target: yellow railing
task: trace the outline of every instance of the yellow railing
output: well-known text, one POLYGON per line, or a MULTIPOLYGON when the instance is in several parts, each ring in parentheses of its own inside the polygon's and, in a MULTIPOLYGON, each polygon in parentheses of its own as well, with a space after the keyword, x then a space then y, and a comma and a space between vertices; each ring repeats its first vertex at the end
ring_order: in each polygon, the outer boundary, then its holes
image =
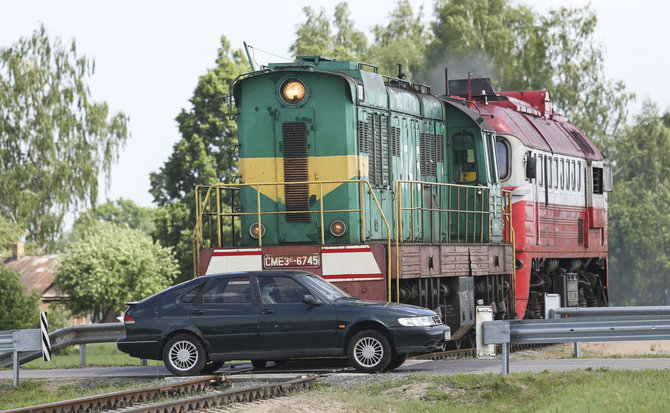
MULTIPOLYGON (((389 224, 378 200, 369 182, 365 180, 335 180, 330 181, 281 182, 238 184, 218 184, 210 186, 197 186, 195 198, 197 211, 197 219, 193 237, 194 276, 198 276, 198 267, 200 259, 200 249, 204 243, 203 233, 204 229, 203 220, 207 210, 212 210, 212 192, 216 193, 216 213, 211 212, 207 214, 210 218, 213 214, 216 218, 218 247, 222 247, 222 230, 221 221, 226 217, 257 216, 257 222, 260 228, 263 216, 299 214, 318 214, 319 218, 321 245, 325 245, 325 227, 324 214, 333 213, 360 213, 360 228, 361 240, 365 240, 366 229, 365 224, 365 189, 367 188, 387 229, 387 240, 389 292, 390 297, 391 243, 391 232, 389 224), (261 187, 283 187, 287 185, 306 185, 314 185, 319 194, 319 209, 292 211, 263 211, 261 207, 261 187), (324 209, 323 201, 324 197, 324 185, 358 184, 360 196, 360 208, 348 209, 324 209), (243 187, 255 189, 256 193, 256 212, 222 212, 221 207, 221 190, 237 192, 243 187), (203 189, 207 192, 202 196, 203 189)), ((262 237, 258 237, 258 246, 262 247, 262 237)))
MULTIPOLYGON (((512 244, 512 255, 513 253, 512 268, 511 297, 515 298, 516 272, 516 257, 515 234, 512 222, 512 191, 502 190, 502 206, 503 222, 506 226, 503 231, 503 242, 510 243, 512 244)), ((513 307, 510 311, 514 314, 516 313, 516 301, 514 300, 513 307)))
MULTIPOLYGON (((299 214, 319 214, 321 246, 325 244, 325 225, 324 214, 333 213, 360 213, 360 228, 361 240, 366 240, 365 213, 365 188, 370 193, 387 230, 387 291, 390 302, 392 294, 391 229, 379 202, 369 182, 365 180, 351 180, 349 181, 327 181, 283 182, 244 184, 218 184, 210 186, 197 186, 196 193, 197 220, 193 237, 194 267, 194 276, 198 276, 198 267, 200 259, 200 249, 204 243, 203 235, 204 229, 204 216, 215 217, 217 230, 216 237, 218 247, 222 247, 222 228, 221 223, 224 217, 236 217, 256 215, 259 227, 263 216, 299 214), (298 185, 315 185, 320 195, 318 209, 302 211, 261 211, 261 186, 298 185), (323 185, 358 184, 360 193, 359 208, 331 210, 325 209, 323 203, 323 185), (221 190, 238 192, 241 187, 253 188, 256 192, 256 212, 225 212, 221 210, 221 190), (212 210, 212 192, 216 194, 216 212, 205 213, 212 210), (201 192, 206 189, 204 197, 201 192)), ((468 215, 479 218, 480 239, 471 241, 484 242, 484 225, 487 223, 488 241, 491 237, 490 218, 490 193, 488 188, 451 184, 445 184, 416 181, 397 181, 395 185, 396 202, 394 206, 395 224, 396 270, 396 301, 399 303, 400 245, 402 241, 403 211, 410 211, 411 235, 409 241, 415 242, 415 213, 431 212, 456 214, 457 230, 460 234, 460 217, 468 215), (448 207, 444 208, 439 205, 423 205, 424 197, 423 190, 426 186, 466 190, 466 196, 469 191, 474 191, 473 203, 465 202, 465 208, 474 207, 478 200, 481 210, 466 210, 450 207, 454 201, 459 205, 462 199, 446 197, 448 207), (402 207, 403 193, 408 191, 402 189, 402 184, 409 185, 410 207, 402 207), (422 200, 421 204, 415 205, 415 187, 419 188, 419 195, 422 200)), ((503 242, 512 243, 514 251, 514 232, 512 226, 511 191, 502 191, 503 242)), ((512 289, 515 285, 515 256, 513 256, 513 272, 512 289)), ((262 247, 262 237, 258 238, 258 246, 262 247)), ((465 226, 466 239, 470 229, 465 226)), ((211 228, 210 224, 210 239, 212 239, 211 228)), ((431 242, 422 238, 422 242, 431 242)), ((474 225, 473 234, 477 232, 474 225)), ((443 199, 440 192, 439 200, 443 199)))
POLYGON ((423 221, 423 213, 437 213, 440 229, 443 221, 448 224, 448 238, 443 240, 441 236, 435 242, 485 242, 491 238, 490 217, 490 189, 486 187, 480 187, 419 181, 402 180, 395 183, 396 202, 396 218, 399 223, 396 227, 396 239, 402 236, 402 214, 405 210, 410 212, 410 225, 411 229, 410 242, 423 241, 428 241, 423 233, 420 240, 416 240, 415 233, 417 214, 423 221), (427 188, 430 192, 430 196, 436 198, 436 204, 426 200, 424 192, 427 188), (410 206, 403 206, 403 195, 409 192, 410 206), (456 232, 456 239, 452 239, 451 232, 454 228, 456 232), (465 227, 461 228, 461 219, 465 219, 465 227), (418 194, 421 203, 414 204, 418 194), (468 221, 472 223, 472 229, 468 225, 468 221), (447 205, 442 205, 442 201, 446 201, 447 205), (478 226, 480 230, 478 236, 477 231, 478 226), (402 186, 409 186, 408 190, 402 186), (456 218, 449 219, 450 215, 456 218), (452 224, 456 226, 452 229, 452 224))
MULTIPOLYGON (((395 223, 396 271, 396 301, 399 302, 399 298, 400 250, 400 243, 404 242, 403 231, 403 211, 410 211, 410 232, 409 242, 416 242, 415 233, 415 214, 419 214, 421 221, 425 212, 438 213, 438 232, 439 238, 434 242, 467 242, 469 238, 468 220, 472 221, 472 239, 468 242, 491 242, 491 214, 495 214, 490 208, 490 189, 486 187, 404 180, 395 182, 395 223), (443 220, 447 223, 447 239, 442 239, 442 228, 443 220), (409 192, 409 206, 403 206, 403 195, 409 192), (429 189, 431 200, 427 206, 424 189, 429 189), (456 226, 456 240, 452 239, 451 231, 454 221, 456 226), (421 202, 415 206, 415 201, 417 192, 421 202), (477 221, 479 221, 479 238, 477 241, 477 221), (465 221, 465 227, 461 228, 460 224, 463 217, 465 221), (434 194, 437 201, 436 205, 431 201, 434 194), (443 200, 448 205, 442 206, 443 200), (484 238, 486 230, 488 237, 484 238), (460 208, 463 202, 465 207, 460 208), (464 229, 464 235, 460 230, 464 229), (456 208, 452 207, 455 202, 456 208)), ((511 192, 503 190, 501 199, 502 229, 502 242, 512 243, 514 248, 514 237, 512 225, 511 192)), ((424 233, 425 229, 423 221, 419 224, 422 232, 421 242, 431 242, 434 236, 427 240, 424 233)), ((435 228, 431 223, 431 232, 435 228)), ((515 280, 515 274, 513 274, 513 284, 515 280)))

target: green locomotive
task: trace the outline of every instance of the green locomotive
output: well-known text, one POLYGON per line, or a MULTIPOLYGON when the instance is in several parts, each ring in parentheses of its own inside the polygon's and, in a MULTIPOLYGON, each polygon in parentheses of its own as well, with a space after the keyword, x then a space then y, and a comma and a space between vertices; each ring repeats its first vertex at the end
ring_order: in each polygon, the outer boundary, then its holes
POLYGON ((495 132, 475 106, 464 100, 431 95, 429 87, 378 74, 376 66, 315 56, 303 56, 290 63, 270 64, 267 68, 239 76, 232 86, 238 124, 240 183, 200 187, 197 198, 199 217, 195 233, 196 275, 224 271, 274 269, 302 269, 317 273, 350 293, 365 298, 407 302, 437 310, 452 330, 454 339, 466 337, 474 321, 474 306, 477 300, 496 305, 499 317, 505 317, 513 300, 514 254, 510 221, 509 194, 501 190, 495 159, 495 132), (239 229, 239 236, 230 237, 230 226, 239 229))

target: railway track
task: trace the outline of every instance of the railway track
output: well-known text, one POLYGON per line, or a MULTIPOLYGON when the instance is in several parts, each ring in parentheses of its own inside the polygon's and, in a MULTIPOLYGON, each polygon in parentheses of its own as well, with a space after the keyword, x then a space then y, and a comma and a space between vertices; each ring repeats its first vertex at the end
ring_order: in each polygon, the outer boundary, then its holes
POLYGON ((115 411, 127 413, 167 413, 191 411, 205 411, 229 405, 235 403, 243 403, 289 395, 312 388, 317 376, 306 376, 280 382, 253 386, 244 386, 239 389, 233 389, 236 381, 220 376, 209 376, 166 385, 149 387, 112 393, 53 403, 8 410, 4 413, 73 413, 115 411), (229 389, 221 391, 224 387, 229 389))
MULTIPOLYGON (((206 376, 174 383, 130 390, 41 405, 20 408, 6 411, 2 413, 76 413, 117 411, 126 413, 133 412, 170 413, 192 411, 206 411, 223 407, 236 403, 245 403, 288 395, 312 388, 318 375, 342 372, 351 369, 345 364, 333 366, 331 358, 319 366, 319 361, 313 361, 306 366, 292 365, 287 369, 279 365, 268 368, 267 373, 296 373, 302 370, 303 376, 291 380, 259 385, 251 385, 243 379, 237 380, 235 376, 253 372, 258 373, 262 372, 249 367, 242 367, 247 363, 229 365, 223 375, 206 376)), ((430 353, 411 357, 416 360, 444 360, 476 357, 476 347, 430 353)), ((524 345, 514 351, 529 348, 524 345)))

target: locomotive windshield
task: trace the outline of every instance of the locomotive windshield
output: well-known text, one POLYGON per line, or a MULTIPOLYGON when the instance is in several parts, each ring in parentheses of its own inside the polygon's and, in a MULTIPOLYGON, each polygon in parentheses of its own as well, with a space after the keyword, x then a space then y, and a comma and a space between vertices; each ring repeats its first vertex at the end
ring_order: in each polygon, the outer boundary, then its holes
POLYGON ((464 131, 460 131, 452 136, 453 141, 454 171, 454 180, 459 183, 474 183, 477 179, 477 169, 475 151, 475 141, 474 137, 471 133, 464 131))

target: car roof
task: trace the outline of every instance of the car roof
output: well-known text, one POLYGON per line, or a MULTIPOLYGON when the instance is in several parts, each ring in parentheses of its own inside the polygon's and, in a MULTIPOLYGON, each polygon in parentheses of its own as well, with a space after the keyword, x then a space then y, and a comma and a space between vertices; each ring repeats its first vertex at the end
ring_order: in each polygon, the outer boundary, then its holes
POLYGON ((197 278, 205 277, 209 277, 213 278, 224 277, 249 276, 273 276, 300 275, 315 276, 315 274, 309 272, 298 270, 272 270, 268 271, 243 271, 223 273, 212 274, 204 275, 197 278))

